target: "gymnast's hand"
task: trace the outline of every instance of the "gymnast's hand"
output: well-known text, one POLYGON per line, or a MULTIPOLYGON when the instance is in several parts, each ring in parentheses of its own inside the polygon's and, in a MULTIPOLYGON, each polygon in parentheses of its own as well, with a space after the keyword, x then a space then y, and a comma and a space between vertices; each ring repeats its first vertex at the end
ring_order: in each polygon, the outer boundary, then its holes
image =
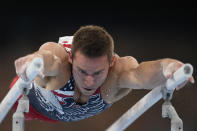
MULTIPOLYGON (((171 59, 166 59, 162 61, 162 63, 163 73, 166 79, 167 79, 171 78, 176 71, 185 64, 177 60, 171 59)), ((176 87, 176 90, 178 90, 185 86, 188 82, 188 81, 192 83, 196 82, 195 81, 192 75, 189 79, 176 87)))
MULTIPOLYGON (((25 81, 28 81, 28 79, 26 75, 26 70, 28 66, 31 62, 35 56, 34 54, 32 54, 22 57, 19 58, 15 60, 15 67, 16 73, 19 77, 25 81)), ((39 75, 41 74, 40 72, 39 75)))

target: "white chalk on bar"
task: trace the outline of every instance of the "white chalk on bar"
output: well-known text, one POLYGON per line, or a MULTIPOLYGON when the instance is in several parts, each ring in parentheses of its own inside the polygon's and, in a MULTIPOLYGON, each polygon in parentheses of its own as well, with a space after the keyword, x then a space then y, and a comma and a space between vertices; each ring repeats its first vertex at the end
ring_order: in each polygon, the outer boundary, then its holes
MULTIPOLYGON (((116 121, 105 131, 122 131, 124 130, 130 125, 146 111, 157 102, 162 98, 162 91, 163 87, 157 87, 155 88, 142 98, 133 106, 116 121)), ((176 71, 171 79, 169 79, 166 83, 167 88, 170 89, 174 90, 176 87, 178 85, 189 79, 189 77, 191 77, 193 72, 193 68, 192 65, 188 64, 184 64, 181 68, 176 71)))
POLYGON ((34 58, 28 67, 26 71, 26 76, 27 74, 28 81, 25 81, 20 78, 17 81, 13 86, 8 93, 4 98, 0 104, 0 123, 2 122, 4 118, 15 103, 21 94, 22 94, 24 87, 28 86, 34 79, 38 74, 41 70, 43 66, 44 62, 43 64, 43 59, 39 57, 35 57, 37 58, 34 58))

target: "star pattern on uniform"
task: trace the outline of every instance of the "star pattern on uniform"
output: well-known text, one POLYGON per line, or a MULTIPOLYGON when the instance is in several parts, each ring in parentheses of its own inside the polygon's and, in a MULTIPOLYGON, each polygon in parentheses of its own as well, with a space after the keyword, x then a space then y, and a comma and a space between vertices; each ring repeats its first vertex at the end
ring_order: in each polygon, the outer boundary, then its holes
POLYGON ((70 79, 65 86, 60 89, 62 91, 74 91, 74 79, 72 75, 70 79))

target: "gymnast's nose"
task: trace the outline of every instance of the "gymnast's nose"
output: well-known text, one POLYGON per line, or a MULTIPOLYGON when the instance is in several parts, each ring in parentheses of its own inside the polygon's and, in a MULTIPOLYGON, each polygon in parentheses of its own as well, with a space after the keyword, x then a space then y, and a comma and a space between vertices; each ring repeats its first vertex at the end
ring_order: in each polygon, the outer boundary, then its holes
POLYGON ((84 82, 87 87, 91 87, 94 83, 94 78, 92 76, 88 75, 87 77, 86 75, 85 81, 86 82, 84 82))

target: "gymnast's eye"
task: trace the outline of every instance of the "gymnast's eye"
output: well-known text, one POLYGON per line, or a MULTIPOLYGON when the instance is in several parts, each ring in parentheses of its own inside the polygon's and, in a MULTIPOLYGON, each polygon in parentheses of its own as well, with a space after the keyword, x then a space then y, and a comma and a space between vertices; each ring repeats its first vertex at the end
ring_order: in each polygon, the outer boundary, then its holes
POLYGON ((101 74, 100 70, 99 72, 94 73, 94 76, 96 76, 100 74, 101 74))
POLYGON ((104 71, 105 70, 101 70, 99 71, 94 73, 93 76, 97 76, 103 73, 104 71))
POLYGON ((82 74, 86 75, 87 73, 83 70, 79 69, 79 72, 82 74))

